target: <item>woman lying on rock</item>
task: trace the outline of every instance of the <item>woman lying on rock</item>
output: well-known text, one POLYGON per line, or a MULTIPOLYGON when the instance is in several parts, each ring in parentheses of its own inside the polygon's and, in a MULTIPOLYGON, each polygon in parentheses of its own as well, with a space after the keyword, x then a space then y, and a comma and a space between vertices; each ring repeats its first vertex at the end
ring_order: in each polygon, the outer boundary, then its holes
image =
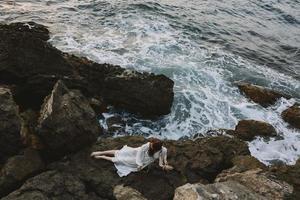
POLYGON ((102 159, 107 160, 113 162, 115 166, 120 177, 129 175, 129 173, 139 171, 153 162, 157 159, 159 159, 159 165, 162 169, 167 170, 172 170, 173 168, 172 166, 168 165, 167 160, 167 148, 162 146, 162 142, 158 139, 154 138, 145 144, 139 147, 135 148, 125 145, 122 149, 118 150, 99 151, 91 153, 91 157, 98 159, 102 159))

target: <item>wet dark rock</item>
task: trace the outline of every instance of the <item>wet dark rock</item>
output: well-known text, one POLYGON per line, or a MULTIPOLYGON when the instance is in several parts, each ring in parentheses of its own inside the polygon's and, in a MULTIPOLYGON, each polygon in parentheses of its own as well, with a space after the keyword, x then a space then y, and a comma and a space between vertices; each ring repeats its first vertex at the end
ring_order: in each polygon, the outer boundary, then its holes
POLYGON ((11 91, 8 87, 2 86, 0 86, 0 164, 4 162, 9 157, 18 153, 22 146, 20 134, 21 123, 20 118, 18 114, 18 107, 14 101, 12 95, 11 91))
POLYGON ((31 110, 27 110, 21 113, 20 112, 21 124, 21 128, 20 132, 22 140, 22 142, 25 146, 30 147, 34 149, 40 150, 44 148, 43 144, 40 139, 40 138, 37 134, 36 130, 39 113, 35 111, 31 110))
POLYGON ((232 167, 232 160, 235 156, 242 155, 249 155, 250 153, 246 143, 237 139, 223 136, 198 139, 194 141, 190 140, 182 141, 165 141, 165 145, 168 149, 168 162, 175 167, 175 170, 166 172, 159 168, 157 163, 149 166, 148 168, 137 173, 131 173, 129 176, 121 178, 117 175, 116 170, 112 163, 102 160, 95 160, 89 157, 90 153, 94 151, 113 149, 119 149, 125 144, 136 147, 143 144, 147 141, 142 137, 127 136, 127 137, 100 139, 92 148, 88 148, 62 161, 52 163, 48 168, 54 169, 72 174, 77 175, 100 197, 109 199, 114 198, 113 189, 116 185, 124 184, 135 189, 148 199, 170 199, 173 197, 175 188, 189 182, 197 182, 201 180, 208 182, 213 181, 217 174, 223 170, 232 167))
POLYGON ((120 133, 125 132, 125 128, 126 124, 125 121, 123 121, 122 117, 118 115, 110 117, 107 119, 106 118, 106 122, 108 130, 106 130, 110 133, 114 133, 116 132, 120 133))
POLYGON ((277 134, 275 128, 271 125, 265 122, 253 120, 241 120, 237 125, 234 132, 234 136, 235 136, 243 140, 251 141, 252 140, 257 136, 268 137, 277 136, 277 134))
POLYGON ((26 181, 24 185, 19 189, 11 193, 7 196, 1 199, 4 200, 20 200, 39 199, 44 200, 48 199, 65 200, 69 199, 80 200, 102 200, 98 197, 91 191, 89 191, 89 188, 77 177, 70 174, 56 171, 47 171, 36 176, 26 181))
POLYGON ((238 88, 249 98, 256 103, 257 103, 264 107, 267 107, 274 104, 276 101, 282 97, 289 99, 291 97, 285 94, 282 94, 278 92, 261 87, 262 86, 253 85, 245 83, 238 83, 238 88))
POLYGON ((46 27, 35 23, 15 23, 8 25, 0 25, 0 50, 1 48, 0 56, 0 80, 5 83, 17 85, 16 90, 14 91, 17 103, 23 107, 28 106, 35 108, 39 108, 44 97, 48 95, 59 76, 60 77, 68 74, 72 74, 72 67, 68 65, 61 52, 56 49, 46 42, 49 38, 49 32, 46 27))
POLYGON ((201 179, 205 179, 209 181, 213 181, 214 177, 221 171, 232 166, 232 160, 235 156, 240 155, 250 155, 247 145, 243 142, 237 139, 231 138, 224 136, 219 136, 217 137, 201 138, 194 141, 190 140, 179 142, 169 142, 170 145, 166 145, 168 148, 169 158, 170 162, 174 163, 175 168, 179 170, 188 180, 188 182, 192 183, 200 180, 201 179))
POLYGON ((97 64, 85 58, 81 58, 63 53, 46 42, 49 38, 49 33, 46 27, 33 23, 17 23, 8 25, 0 25, 0 79, 3 83, 16 85, 14 95, 18 104, 24 109, 30 108, 39 110, 44 98, 50 93, 57 80, 63 80, 70 89, 79 89, 86 97, 98 99, 103 98, 106 103, 112 105, 116 108, 121 109, 140 114, 144 117, 154 117, 169 113, 173 102, 173 81, 163 75, 156 75, 149 73, 141 73, 134 71, 124 69, 118 66, 107 64, 97 64))
POLYGON ((100 99, 90 98, 89 100, 90 104, 97 116, 101 115, 103 113, 108 112, 108 109, 106 104, 105 104, 103 99, 99 98, 100 99))
POLYGON ((296 128, 300 129, 300 105, 298 104, 296 104, 282 112, 282 118, 292 126, 296 128))
POLYGON ((24 153, 21 155, 17 155, 8 159, 6 163, 0 172, 0 197, 2 197, 6 195, 16 189, 28 178, 41 172, 44 168, 45 167, 43 162, 39 154, 36 150, 30 149, 25 149, 24 153))
POLYGON ((100 125, 97 120, 96 115, 90 105, 88 100, 77 90, 69 90, 62 81, 58 81, 55 85, 50 95, 45 98, 45 101, 42 107, 38 123, 37 132, 42 141, 45 146, 44 151, 46 152, 45 157, 59 157, 69 153, 77 151, 84 147, 93 143, 101 133, 100 125))

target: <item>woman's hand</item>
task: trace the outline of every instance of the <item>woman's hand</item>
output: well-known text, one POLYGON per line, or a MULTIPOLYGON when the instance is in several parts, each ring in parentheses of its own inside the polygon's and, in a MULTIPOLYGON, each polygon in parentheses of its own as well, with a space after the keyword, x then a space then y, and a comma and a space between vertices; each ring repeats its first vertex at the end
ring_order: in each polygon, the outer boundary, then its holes
POLYGON ((138 166, 137 169, 139 171, 141 171, 143 168, 143 166, 138 166))

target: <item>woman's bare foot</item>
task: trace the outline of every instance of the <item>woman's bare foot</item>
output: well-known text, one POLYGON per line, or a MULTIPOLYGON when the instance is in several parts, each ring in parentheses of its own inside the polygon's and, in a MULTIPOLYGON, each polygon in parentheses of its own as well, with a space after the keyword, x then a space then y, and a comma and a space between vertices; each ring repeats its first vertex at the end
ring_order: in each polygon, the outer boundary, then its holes
POLYGON ((90 155, 90 157, 94 157, 102 155, 102 152, 92 152, 90 155))
POLYGON ((93 151, 90 155, 90 157, 94 157, 95 155, 95 153, 93 151))

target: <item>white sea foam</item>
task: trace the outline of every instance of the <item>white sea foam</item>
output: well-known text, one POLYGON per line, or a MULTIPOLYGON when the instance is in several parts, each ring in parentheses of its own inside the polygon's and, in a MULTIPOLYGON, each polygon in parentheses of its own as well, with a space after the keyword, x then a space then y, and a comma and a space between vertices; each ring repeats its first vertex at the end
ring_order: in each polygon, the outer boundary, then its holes
MULTIPOLYGON (((266 67, 252 64, 240 57, 223 51, 217 46, 204 46, 200 42, 196 41, 182 30, 174 28, 164 16, 156 16, 146 12, 134 13, 120 10, 112 15, 106 14, 106 10, 95 12, 80 10, 77 5, 88 6, 88 1, 75 1, 62 2, 43 7, 43 13, 40 7, 29 3, 14 5, 4 5, 13 10, 22 10, 24 14, 21 19, 25 21, 32 18, 34 14, 38 13, 43 15, 40 19, 51 14, 51 20, 39 21, 49 26, 52 33, 50 42, 59 49, 79 55, 85 56, 97 62, 103 62, 120 65, 127 68, 158 73, 163 73, 175 81, 174 91, 175 97, 171 113, 156 121, 138 119, 127 113, 123 113, 126 124, 126 132, 130 134, 142 134, 148 136, 156 136, 161 138, 178 139, 184 136, 191 136, 199 132, 205 135, 208 130, 222 128, 233 129, 240 119, 252 119, 261 120, 271 123, 282 137, 281 139, 267 141, 258 138, 249 143, 250 153, 266 164, 276 160, 280 160, 292 165, 300 155, 300 132, 289 127, 280 117, 281 112, 296 101, 296 99, 287 100, 283 99, 279 100, 275 106, 264 108, 250 101, 240 93, 234 83, 236 81, 244 81, 257 84, 291 94, 299 99, 300 91, 300 82, 288 76, 266 67), (27 6, 31 8, 31 13, 26 13, 27 6)), ((20 17, 16 15, 9 15, 3 19, 13 21, 20 21, 20 17)), ((106 128, 105 119, 114 114, 110 113, 100 122, 106 128)), ((112 2, 109 6, 115 6, 112 2)))

